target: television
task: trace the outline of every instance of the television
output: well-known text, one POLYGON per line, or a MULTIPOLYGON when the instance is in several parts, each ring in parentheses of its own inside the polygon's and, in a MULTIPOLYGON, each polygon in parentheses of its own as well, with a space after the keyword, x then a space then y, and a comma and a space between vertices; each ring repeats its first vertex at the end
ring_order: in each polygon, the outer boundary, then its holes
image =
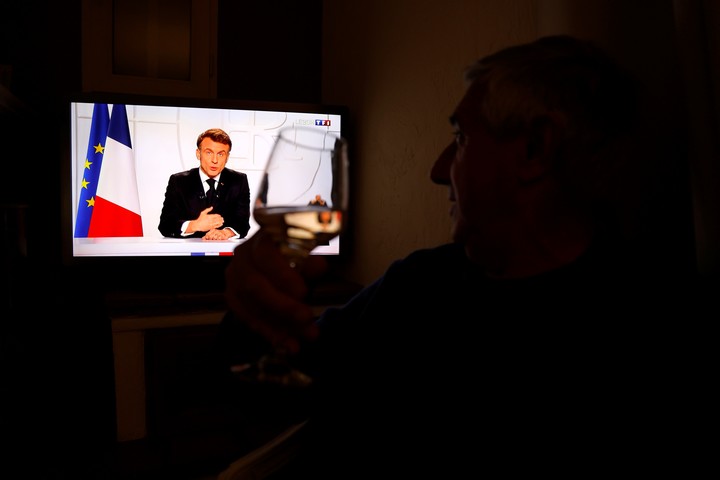
MULTIPOLYGON (((317 128, 348 137, 348 110, 345 106, 332 105, 212 99, 199 99, 96 93, 73 94, 67 101, 69 121, 62 193, 62 252, 64 265, 87 270, 107 288, 174 291, 218 290, 224 283, 224 270, 231 259, 235 248, 259 228, 251 215, 250 230, 245 238, 222 241, 204 241, 198 238, 167 238, 160 233, 158 226, 169 175, 200 166, 195 154, 197 135, 210 128, 221 128, 230 135, 233 144, 225 167, 247 173, 250 189, 251 213, 260 184, 264 166, 280 129, 289 126, 317 128), (104 222, 114 225, 109 231, 92 227, 104 222), (124 131, 129 138, 119 138, 113 131, 124 131)), ((326 245, 319 246, 311 253, 340 259, 346 251, 345 238, 341 235, 326 245)))

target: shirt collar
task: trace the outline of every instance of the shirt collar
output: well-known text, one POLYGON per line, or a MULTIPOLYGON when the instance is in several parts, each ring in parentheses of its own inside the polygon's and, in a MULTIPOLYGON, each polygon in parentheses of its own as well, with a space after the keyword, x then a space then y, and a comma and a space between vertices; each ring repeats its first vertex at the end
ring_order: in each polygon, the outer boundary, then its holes
MULTIPOLYGON (((210 178, 202 169, 199 169, 199 173, 201 178, 201 180, 204 185, 208 185, 206 181, 210 178)), ((216 185, 219 185, 219 181, 222 172, 213 178, 216 180, 216 185)))

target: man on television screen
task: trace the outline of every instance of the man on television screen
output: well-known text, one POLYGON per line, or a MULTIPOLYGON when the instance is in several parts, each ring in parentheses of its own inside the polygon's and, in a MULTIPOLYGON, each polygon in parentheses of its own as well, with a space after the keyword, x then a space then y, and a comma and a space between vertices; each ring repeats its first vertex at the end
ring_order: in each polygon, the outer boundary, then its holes
POLYGON ((200 163, 199 167, 170 175, 158 227, 163 236, 177 238, 201 238, 205 240, 224 240, 245 237, 249 231, 250 205, 250 191, 247 175, 225 167, 233 143, 226 132, 217 128, 212 128, 200 134, 197 140, 196 156, 200 163))

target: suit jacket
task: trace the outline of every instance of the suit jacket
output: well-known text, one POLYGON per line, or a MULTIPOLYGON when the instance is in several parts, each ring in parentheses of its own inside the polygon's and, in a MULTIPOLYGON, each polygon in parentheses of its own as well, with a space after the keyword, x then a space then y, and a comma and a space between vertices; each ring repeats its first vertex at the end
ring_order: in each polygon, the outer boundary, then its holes
MULTIPOLYGON (((194 168, 189 170, 173 174, 169 178, 158 228, 164 237, 184 238, 188 237, 181 237, 181 227, 184 221, 196 219, 202 210, 209 206, 199 173, 199 168, 194 168)), ((224 224, 219 228, 232 227, 243 239, 247 234, 250 227, 249 221, 250 215, 250 192, 247 174, 226 168, 221 173, 219 185, 216 185, 217 197, 215 206, 211 213, 217 213, 223 216, 224 224)), ((207 232, 196 232, 189 237, 201 237, 207 232)))

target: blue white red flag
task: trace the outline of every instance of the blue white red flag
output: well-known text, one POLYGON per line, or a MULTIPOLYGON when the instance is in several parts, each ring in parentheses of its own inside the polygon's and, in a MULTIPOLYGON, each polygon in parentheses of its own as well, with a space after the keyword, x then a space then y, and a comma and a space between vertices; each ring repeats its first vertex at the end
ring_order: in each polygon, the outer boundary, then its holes
POLYGON ((95 200, 94 210, 89 227, 88 236, 93 237, 143 237, 143 231, 135 163, 126 108, 125 104, 115 104, 112 109, 102 170, 100 172, 95 200))

